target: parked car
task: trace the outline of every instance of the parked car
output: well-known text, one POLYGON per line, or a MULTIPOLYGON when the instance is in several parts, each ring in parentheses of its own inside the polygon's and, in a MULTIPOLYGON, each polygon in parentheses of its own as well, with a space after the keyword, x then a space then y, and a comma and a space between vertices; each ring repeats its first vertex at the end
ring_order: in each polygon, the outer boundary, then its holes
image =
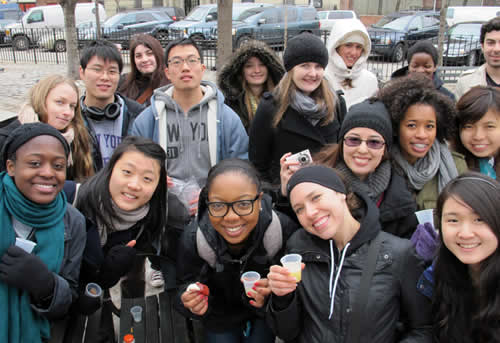
MULTIPOLYGON (((52 33, 56 29, 64 29, 64 16, 62 7, 59 5, 48 5, 46 6, 39 6, 30 8, 22 18, 21 22, 8 25, 6 29, 6 34, 10 36, 13 45, 16 50, 26 50, 31 45, 37 44, 39 40, 52 33)), ((77 3, 75 10, 75 25, 94 19, 95 19, 96 5, 93 3, 77 3)), ((106 13, 103 6, 99 3, 98 7, 99 11, 99 15, 102 20, 106 20, 106 13)))
POLYGON ((303 32, 309 32, 318 36, 320 35, 320 24, 317 12, 314 7, 306 6, 279 6, 251 10, 244 12, 240 19, 244 19, 240 22, 233 22, 233 45, 235 48, 239 47, 249 40, 254 39, 266 42, 270 46, 279 48, 284 46, 285 24, 285 10, 286 14, 287 40, 303 32))
MULTIPOLYGON (((150 9, 126 12, 116 14, 105 21, 101 27, 102 33, 102 38, 121 45, 123 49, 128 49, 130 39, 133 35, 141 33, 149 34, 161 41, 168 39, 169 27, 174 21, 168 14, 164 8, 154 8, 150 9)), ((95 40, 95 31, 91 31, 83 38, 86 40, 95 40)))
POLYGON ((321 30, 330 31, 336 23, 345 19, 356 19, 358 18, 355 12, 350 10, 332 10, 328 11, 318 11, 318 18, 319 16, 321 30))
POLYGON ((418 12, 406 11, 401 11, 383 17, 375 24, 368 28, 368 32, 370 36, 372 44, 372 55, 382 55, 396 62, 400 62, 405 58, 408 48, 414 44, 417 40, 437 37, 439 30, 439 13, 432 11, 422 11, 418 12))
MULTIPOLYGON (((62 52, 66 52, 66 38, 64 29, 50 29, 52 30, 47 30, 47 34, 43 35, 38 42, 38 46, 49 51, 62 52)), ((89 21, 83 22, 77 25, 76 28, 78 44, 79 48, 83 46, 87 35, 90 31, 95 36, 96 24, 96 20, 91 20, 89 21)), ((104 23, 105 22, 101 22, 101 28, 104 23)))
MULTIPOLYGON (((200 5, 196 7, 181 21, 176 22, 170 26, 171 39, 182 37, 190 37, 198 41, 211 40, 216 39, 217 17, 217 5, 213 4, 208 5, 200 5)), ((242 13, 253 8, 261 8, 271 6, 270 4, 256 3, 234 3, 232 11, 232 20, 237 21, 242 13)))
POLYGON ((174 21, 179 21, 184 19, 185 17, 185 12, 183 8, 175 7, 162 7, 167 13, 174 21))
MULTIPOLYGON (((480 41, 480 35, 481 27, 484 23, 484 21, 477 21, 473 22, 465 22, 456 24, 450 27, 445 34, 443 45, 443 65, 462 65, 473 66, 480 65, 483 59, 480 41)), ((438 46, 437 37, 432 39, 432 40, 437 49, 438 46)))
POLYGON ((447 23, 450 27, 455 24, 463 22, 481 21, 485 22, 495 17, 500 16, 500 6, 451 6, 447 8, 446 19, 447 23))

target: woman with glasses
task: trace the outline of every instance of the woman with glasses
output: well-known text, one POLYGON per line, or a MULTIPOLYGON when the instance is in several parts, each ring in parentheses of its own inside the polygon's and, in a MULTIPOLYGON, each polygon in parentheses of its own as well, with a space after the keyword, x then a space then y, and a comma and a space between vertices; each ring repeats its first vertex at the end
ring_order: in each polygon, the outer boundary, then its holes
MULTIPOLYGON (((315 162, 336 168, 355 191, 366 193, 379 209, 381 222, 383 230, 404 238, 409 238, 417 226, 416 212, 416 202, 407 186, 405 178, 392 167, 389 154, 393 140, 392 126, 389 114, 383 103, 374 98, 352 106, 343 121, 339 135, 339 143, 326 147, 313 157, 315 162)), ((296 163, 283 160, 281 172, 283 185, 286 185, 291 174, 290 168, 296 163)))
POLYGON ((197 219, 183 233, 179 249, 177 272, 179 287, 179 310, 186 316, 202 320, 205 330, 206 342, 274 342, 275 338, 263 319, 266 300, 270 292, 266 277, 270 265, 277 263, 282 255, 284 243, 298 227, 284 215, 272 210, 271 199, 262 192, 261 185, 257 172, 249 162, 238 159, 226 159, 216 165, 210 170, 206 184, 200 195, 197 219), (241 277, 246 271, 254 271, 259 273, 261 277, 251 291, 245 292, 241 277), (197 289, 192 289, 191 283, 196 283, 197 289))
POLYGON ((435 208, 439 193, 449 181, 468 169, 463 155, 449 150, 446 140, 451 139, 456 131, 455 119, 456 115, 456 109, 450 98, 442 94, 434 88, 431 80, 423 75, 418 73, 393 80, 380 91, 378 97, 386 106, 391 116, 394 133, 398 138, 391 150, 391 154, 397 166, 407 178, 410 188, 416 197, 418 210, 435 208))

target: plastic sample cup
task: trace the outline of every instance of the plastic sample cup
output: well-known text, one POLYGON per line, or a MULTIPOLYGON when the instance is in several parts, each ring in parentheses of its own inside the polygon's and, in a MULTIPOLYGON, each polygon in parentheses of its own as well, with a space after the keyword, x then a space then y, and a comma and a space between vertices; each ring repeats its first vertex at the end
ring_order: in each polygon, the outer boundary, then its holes
POLYGON ((142 321, 142 307, 137 305, 130 308, 130 311, 132 315, 134 322, 138 322, 137 323, 142 321))
POLYGON ((101 297, 102 293, 102 289, 101 288, 98 284, 94 283, 88 283, 86 286, 85 291, 85 295, 89 297, 96 298, 101 297))
POLYGON ((283 256, 280 260, 280 261, 285 268, 290 272, 290 274, 296 278, 297 282, 301 282, 301 269, 302 271, 301 264, 302 259, 301 255, 297 254, 290 254, 283 256))
POLYGON ((260 280, 261 277, 259 273, 253 271, 249 271, 244 273, 241 277, 241 279, 244 285, 245 291, 245 293, 248 297, 248 293, 252 291, 255 283, 260 280))

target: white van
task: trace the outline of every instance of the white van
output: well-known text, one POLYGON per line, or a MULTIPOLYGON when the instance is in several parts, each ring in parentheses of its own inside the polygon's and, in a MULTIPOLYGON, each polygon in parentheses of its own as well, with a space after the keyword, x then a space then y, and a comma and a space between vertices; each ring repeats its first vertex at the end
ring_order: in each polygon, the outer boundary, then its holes
MULTIPOLYGON (((64 29, 64 14, 61 5, 49 5, 30 8, 23 17, 20 23, 12 24, 6 27, 6 33, 11 37, 13 46, 17 50, 25 50, 32 44, 36 44, 45 34, 51 34, 56 29, 64 29)), ((90 3, 77 3, 75 10, 75 25, 93 20, 95 21, 95 2, 90 3)), ((99 3, 99 15, 100 21, 106 20, 106 13, 103 6, 99 3)))
POLYGON ((448 26, 463 22, 478 21, 487 21, 495 17, 500 16, 500 7, 496 6, 450 6, 447 10, 446 19, 448 26))

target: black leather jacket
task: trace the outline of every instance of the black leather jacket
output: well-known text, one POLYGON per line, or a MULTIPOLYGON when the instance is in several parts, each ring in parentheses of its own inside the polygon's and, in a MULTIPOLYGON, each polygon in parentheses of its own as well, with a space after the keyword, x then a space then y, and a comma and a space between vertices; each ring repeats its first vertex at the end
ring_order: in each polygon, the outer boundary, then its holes
POLYGON ((329 285, 332 260, 335 264, 334 276, 340 268, 340 253, 332 240, 334 256, 330 256, 330 241, 324 240, 303 230, 297 230, 287 243, 287 252, 301 254, 306 267, 303 271, 302 280, 295 292, 283 297, 272 295, 268 305, 268 320, 278 336, 286 341, 295 339, 299 342, 316 343, 328 343, 347 342, 352 313, 352 308, 358 295, 362 271, 368 250, 368 243, 378 235, 382 235, 382 241, 371 285, 365 314, 361 324, 361 342, 380 343, 403 342, 431 342, 431 302, 416 290, 418 279, 425 268, 412 247, 411 242, 381 231, 376 207, 365 195, 357 194, 365 203, 365 207, 357 211, 361 227, 351 241, 345 256, 334 297, 333 315, 329 321, 330 306, 329 285), (405 325, 402 330, 396 330, 401 323, 405 325))

